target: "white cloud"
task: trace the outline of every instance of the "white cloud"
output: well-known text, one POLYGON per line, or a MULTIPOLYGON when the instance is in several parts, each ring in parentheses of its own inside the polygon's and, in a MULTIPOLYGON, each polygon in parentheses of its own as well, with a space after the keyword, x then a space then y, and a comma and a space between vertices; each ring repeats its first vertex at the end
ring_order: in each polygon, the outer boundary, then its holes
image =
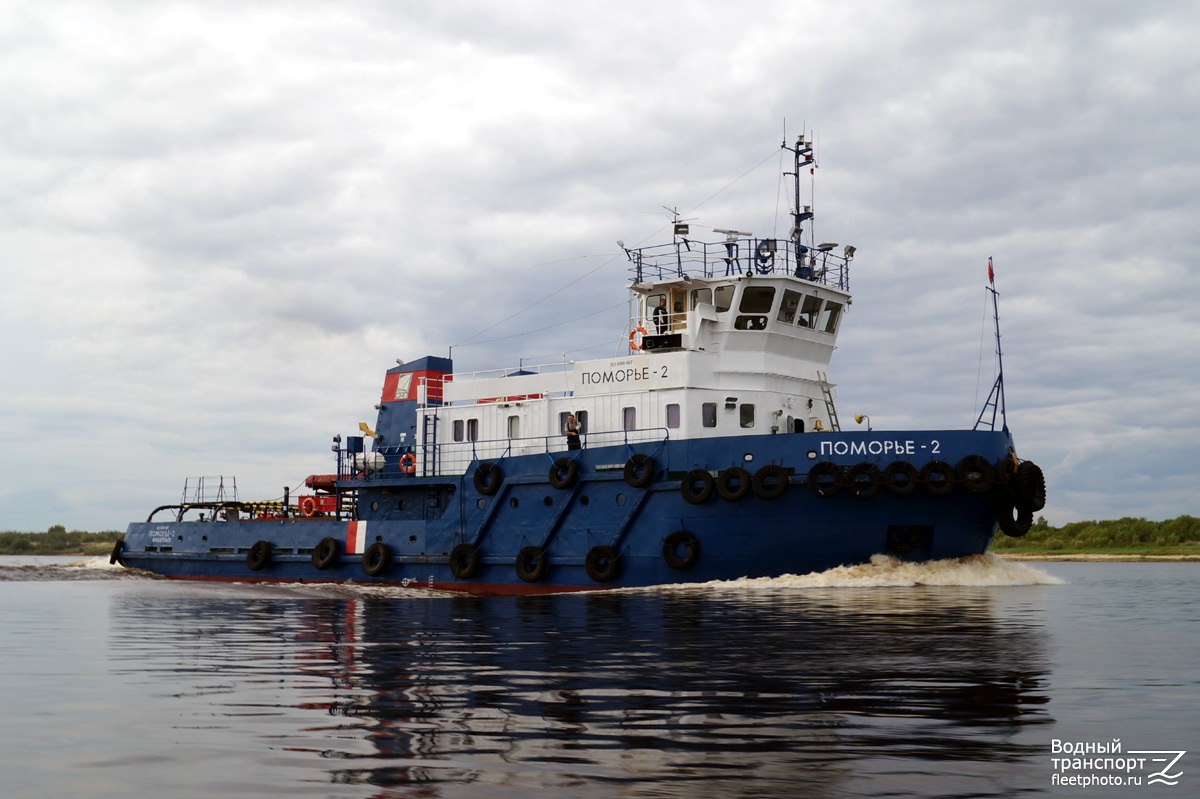
POLYGON ((1189 3, 763 4, 750 16, 717 4, 431 4, 421 9, 385 4, 85 4, 81 2, 8 3, 0 19, 0 274, 5 288, 0 327, 0 529, 114 528, 177 496, 184 476, 237 471, 244 494, 271 493, 327 466, 327 438, 368 418, 383 370, 398 357, 453 353, 462 370, 618 342, 626 262, 613 256, 615 240, 638 241, 664 228, 663 206, 677 206, 700 224, 775 230, 779 140, 806 125, 820 131, 819 236, 858 245, 852 306, 833 366, 843 416, 866 409, 877 426, 971 425, 991 381, 984 265, 994 255, 1001 298, 1010 419, 1021 453, 1047 467, 1051 520, 1194 512, 1200 420, 1194 406, 1200 334, 1194 318, 1200 166, 1192 141, 1200 113, 1199 12, 1189 3))

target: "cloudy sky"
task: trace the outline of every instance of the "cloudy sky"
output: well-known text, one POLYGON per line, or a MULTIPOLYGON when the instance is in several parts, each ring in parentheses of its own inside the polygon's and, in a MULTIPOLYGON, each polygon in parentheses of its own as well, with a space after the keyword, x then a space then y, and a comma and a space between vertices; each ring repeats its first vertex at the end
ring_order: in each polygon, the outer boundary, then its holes
POLYGON ((669 205, 703 225, 782 234, 778 144, 803 129, 818 136, 817 236, 857 246, 854 298, 831 369, 842 419, 868 412, 876 428, 971 427, 992 381, 985 259, 995 259, 1010 423, 1021 455, 1046 469, 1051 523, 1129 515, 1158 519, 1200 512, 1200 313, 1200 47, 1200 6, 1190 2, 752 2, 735 12, 731 3, 555 2, 78 2, 0 0, 0 530, 116 529, 179 497, 186 476, 236 475, 242 499, 271 497, 332 466, 329 438, 373 419, 383 371, 397 359, 453 353, 458 370, 490 369, 528 359, 608 357, 622 336, 626 263, 614 244, 662 240, 669 205))

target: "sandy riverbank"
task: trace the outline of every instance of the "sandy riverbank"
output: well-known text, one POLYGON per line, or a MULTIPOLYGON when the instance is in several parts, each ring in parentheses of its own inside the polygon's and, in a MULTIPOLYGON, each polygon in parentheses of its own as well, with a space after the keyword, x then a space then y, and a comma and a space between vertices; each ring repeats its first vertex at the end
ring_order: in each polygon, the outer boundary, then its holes
POLYGON ((1064 554, 1015 553, 992 552, 1005 560, 1026 561, 1075 561, 1098 562, 1108 561, 1123 562, 1155 561, 1172 562, 1200 562, 1200 555, 1151 555, 1080 553, 1064 554))

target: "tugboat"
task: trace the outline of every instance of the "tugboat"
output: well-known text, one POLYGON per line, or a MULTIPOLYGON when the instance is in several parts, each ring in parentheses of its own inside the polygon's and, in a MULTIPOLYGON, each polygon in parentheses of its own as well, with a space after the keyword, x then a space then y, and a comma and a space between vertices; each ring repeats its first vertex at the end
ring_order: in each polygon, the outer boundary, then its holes
MULTIPOLYGON (((428 355, 386 370, 374 428, 363 422, 355 435, 333 436, 334 472, 308 476, 303 493, 268 502, 240 502, 232 478, 188 480, 181 502, 157 508, 116 543, 111 560, 171 578, 249 582, 363 582, 485 594, 531 594, 802 574, 889 556, 903 560, 951 559, 984 553, 997 531, 1022 536, 1045 503, 1045 479, 1036 464, 1019 459, 1005 417, 1002 367, 971 430, 842 430, 827 369, 851 299, 848 276, 856 248, 814 241, 812 207, 801 203, 801 173, 814 167, 812 142, 803 135, 781 146, 792 154, 794 194, 788 238, 760 238, 734 230, 713 229, 723 240, 700 242, 676 215, 669 244, 624 249, 630 262, 629 321, 618 357, 457 374, 450 359, 428 355)), ((998 359, 1001 355, 997 300, 990 259, 988 268, 998 359)))

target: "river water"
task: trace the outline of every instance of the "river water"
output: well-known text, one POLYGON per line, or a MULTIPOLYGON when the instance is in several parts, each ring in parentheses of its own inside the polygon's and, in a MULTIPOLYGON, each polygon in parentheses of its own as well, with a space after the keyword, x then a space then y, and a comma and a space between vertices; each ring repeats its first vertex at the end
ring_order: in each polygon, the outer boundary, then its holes
POLYGON ((887 561, 815 575, 659 589, 527 598, 471 598, 403 589, 174 583, 108 566, 106 560, 0 558, 0 769, 5 797, 401 797, 589 799, 593 797, 947 797, 1199 795, 1200 786, 1200 563, 1014 563, 988 557, 915 566, 887 561))

